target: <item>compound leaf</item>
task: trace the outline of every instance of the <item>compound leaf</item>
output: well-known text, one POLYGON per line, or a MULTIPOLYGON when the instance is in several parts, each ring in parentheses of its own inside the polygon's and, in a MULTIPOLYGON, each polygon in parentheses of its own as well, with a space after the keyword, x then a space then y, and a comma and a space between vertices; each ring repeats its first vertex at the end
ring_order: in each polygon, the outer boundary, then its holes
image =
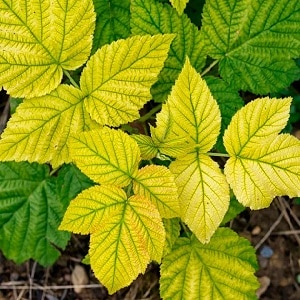
POLYGON ((57 231, 65 210, 71 199, 84 188, 89 184, 84 182, 79 186, 74 178, 73 171, 65 169, 59 173, 56 178, 49 176, 49 169, 46 165, 30 164, 27 162, 15 163, 17 162, 5 162, 0 164, 0 247, 6 257, 13 260, 17 263, 21 263, 31 258, 45 266, 53 264, 60 254, 57 247, 64 249, 70 237, 69 233, 57 231), (66 189, 68 193, 64 192, 66 189))
POLYGON ((136 142, 127 134, 120 130, 109 129, 108 127, 103 127, 102 129, 85 132, 72 137, 70 140, 71 156, 73 160, 82 172, 98 183, 123 187, 127 185, 131 182, 132 178, 136 176, 138 169, 138 165, 140 161, 140 151, 136 142))
POLYGON ((90 118, 83 106, 83 102, 84 96, 80 90, 71 86, 64 85, 60 85, 57 89, 46 95, 37 98, 27 99, 18 106, 16 113, 14 113, 1 137, 0 144, 1 149, 0 160, 5 161, 10 160, 36 162, 43 163, 50 162, 55 168, 64 163, 68 163, 71 161, 68 143, 69 136, 83 130, 95 127, 97 123, 90 118))
POLYGON ((204 65, 206 57, 203 52, 200 33, 197 27, 191 23, 190 19, 184 14, 179 16, 176 10, 169 5, 160 3, 158 1, 150 0, 133 0, 131 3, 131 26, 133 34, 139 34, 143 35, 148 34, 152 35, 162 33, 174 33, 177 35, 171 45, 169 56, 162 71, 159 76, 158 82, 152 88, 151 92, 155 100, 162 103, 167 97, 175 81, 183 66, 187 56, 191 59, 191 64, 195 67, 197 71, 200 71, 204 65))
POLYGON ((176 217, 180 215, 180 211, 177 190, 173 174, 166 167, 162 166, 149 165, 139 170, 135 178, 134 177, 133 188, 135 194, 142 195, 150 200, 156 206, 160 213, 162 217, 167 218, 171 218, 176 217))
POLYGON ((291 197, 299 196, 300 176, 300 167, 299 163, 300 155, 300 141, 294 137, 288 134, 278 134, 286 125, 289 115, 291 98, 279 99, 271 99, 267 97, 252 101, 236 113, 224 134, 224 144, 227 151, 231 157, 226 163, 225 168, 225 175, 238 200, 245 206, 249 206, 253 209, 260 209, 269 206, 275 196, 284 195, 288 195, 291 197))
POLYGON ((205 154, 190 153, 185 156, 178 159, 170 164, 170 170, 175 176, 175 181, 178 187, 179 199, 180 200, 181 214, 183 220, 202 243, 207 243, 221 222, 228 208, 230 199, 229 194, 229 188, 224 175, 222 173, 217 163, 205 154))
POLYGON ((170 1, 172 5, 177 11, 179 15, 183 15, 181 14, 183 13, 185 8, 186 8, 186 4, 190 1, 188 0, 170 0, 170 1))
POLYGON ((205 52, 215 59, 219 60, 219 68, 221 76, 229 83, 238 89, 249 90, 257 94, 265 94, 273 91, 277 91, 289 85, 291 82, 300 77, 300 72, 293 59, 299 57, 300 53, 300 34, 298 29, 300 25, 300 2, 297 0, 280 0, 276 1, 270 0, 263 1, 253 0, 232 1, 222 0, 212 0, 205 3, 201 30, 205 47, 205 52))
POLYGON ((161 268, 160 291, 161 295, 164 300, 197 299, 216 300, 231 299, 239 299, 244 300, 257 299, 255 292, 259 285, 254 273, 258 267, 255 252, 248 240, 240 237, 230 229, 226 228, 219 228, 211 239, 209 244, 201 244, 194 235, 189 238, 179 238, 173 247, 173 251, 163 258, 161 268))
POLYGON ((76 69, 86 62, 92 46, 92 35, 95 24, 95 14, 93 10, 93 4, 92 0, 84 0, 80 1, 74 0, 19 1, 21 0, 11 1, 0 0, 0 37, 1 41, 0 50, 0 86, 3 86, 9 93, 15 97, 34 97, 44 95, 57 87, 61 81, 64 70, 72 70, 76 69))
POLYGON ((82 90, 86 96, 85 102, 85 106, 92 118, 102 125, 117 126, 139 118, 139 110, 145 103, 151 99, 150 87, 157 79, 158 75, 162 68, 170 47, 170 44, 175 35, 165 34, 167 35, 143 36, 136 36, 123 40, 119 40, 101 48, 91 57, 83 71, 80 80, 80 85, 82 90), (96 72, 94 70, 101 70, 96 72))
POLYGON ((96 13, 96 27, 94 33, 93 43, 93 47, 92 51, 93 53, 99 48, 114 41, 119 39, 126 38, 130 35, 130 1, 128 0, 118 1, 120 0, 93 0, 96 13))

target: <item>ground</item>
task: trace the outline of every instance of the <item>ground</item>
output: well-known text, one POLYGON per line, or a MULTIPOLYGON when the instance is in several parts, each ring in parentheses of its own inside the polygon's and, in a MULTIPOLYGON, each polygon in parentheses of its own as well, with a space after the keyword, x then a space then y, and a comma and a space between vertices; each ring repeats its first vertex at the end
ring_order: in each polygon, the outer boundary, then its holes
MULTIPOLYGON (((148 299, 156 300, 160 299, 158 291, 159 268, 156 264, 151 264, 144 275, 139 276, 130 287, 124 289, 109 297, 106 290, 94 277, 89 267, 81 264, 81 260, 85 255, 88 243, 88 237, 73 235, 69 245, 55 265, 49 268, 43 268, 34 262, 30 261, 18 266, 7 260, 0 253, 0 300, 19 300, 23 299, 38 300, 90 300, 95 299, 119 300, 148 299), (76 293, 74 287, 75 283, 82 283, 76 293), (78 280, 74 279, 77 274, 78 280)), ((300 287, 299 282, 300 270, 300 205, 294 200, 290 200, 282 197, 274 200, 269 208, 257 211, 246 210, 238 216, 228 225, 242 236, 250 240, 253 246, 257 248, 257 256, 260 267, 256 274, 262 283, 259 299, 264 300, 295 300, 300 299, 300 287)))

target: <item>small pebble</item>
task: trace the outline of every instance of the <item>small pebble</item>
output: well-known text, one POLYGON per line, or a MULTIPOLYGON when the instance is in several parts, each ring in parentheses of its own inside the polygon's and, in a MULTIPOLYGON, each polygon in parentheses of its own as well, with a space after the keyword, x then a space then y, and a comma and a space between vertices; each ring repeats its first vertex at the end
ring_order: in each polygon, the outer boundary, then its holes
POLYGON ((273 253, 274 255, 274 252, 271 247, 265 245, 265 246, 262 247, 260 251, 260 255, 265 258, 269 258, 272 257, 273 253))
POLYGON ((252 235, 255 236, 260 234, 261 232, 261 228, 259 226, 255 226, 251 232, 252 235))
POLYGON ((298 284, 300 284, 300 274, 297 274, 296 279, 298 284))

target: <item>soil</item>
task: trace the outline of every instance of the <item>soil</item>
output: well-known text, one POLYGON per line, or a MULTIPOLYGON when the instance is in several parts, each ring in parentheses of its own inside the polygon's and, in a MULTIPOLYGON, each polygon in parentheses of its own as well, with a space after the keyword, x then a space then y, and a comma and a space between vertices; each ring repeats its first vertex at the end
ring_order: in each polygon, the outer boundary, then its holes
MULTIPOLYGON (((119 291, 113 295, 108 295, 107 291, 95 278, 89 266, 81 264, 81 260, 85 255, 88 248, 88 237, 84 236, 73 235, 66 249, 53 267, 44 268, 33 261, 29 261, 21 265, 17 265, 5 259, 0 252, 0 300, 95 300, 100 299, 115 300, 148 299, 156 300, 160 299, 158 290, 159 272, 159 265, 151 264, 144 275, 140 275, 130 286, 119 291), (81 272, 77 274, 80 278, 76 281, 74 277, 79 264, 81 272), (76 292, 74 284, 82 284, 76 292)), ((243 212, 227 225, 242 236, 250 240, 253 246, 257 248, 257 257, 260 267, 256 274, 260 280, 262 287, 259 299, 264 300, 295 300, 300 299, 300 287, 299 283, 300 269, 300 205, 291 200, 280 197, 274 200, 269 208, 257 211, 247 210, 243 212)))

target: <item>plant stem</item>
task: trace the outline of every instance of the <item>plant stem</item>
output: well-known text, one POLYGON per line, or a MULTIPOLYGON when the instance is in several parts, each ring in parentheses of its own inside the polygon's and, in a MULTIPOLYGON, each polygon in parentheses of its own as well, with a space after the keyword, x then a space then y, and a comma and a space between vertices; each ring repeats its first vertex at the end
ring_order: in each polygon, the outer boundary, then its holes
POLYGON ((146 121, 151 118, 154 114, 160 110, 162 106, 162 104, 159 104, 153 108, 147 113, 140 118, 139 119, 140 122, 142 123, 146 121))
POLYGON ((201 74, 201 76, 203 76, 207 74, 219 61, 217 60, 213 61, 201 74))
POLYGON ((67 70, 63 70, 64 73, 68 78, 74 87, 75 86, 77 88, 79 88, 79 86, 71 76, 69 72, 67 70))
POLYGON ((226 153, 215 153, 207 152, 209 153, 205 153, 209 156, 223 157, 230 158, 230 155, 226 153))

